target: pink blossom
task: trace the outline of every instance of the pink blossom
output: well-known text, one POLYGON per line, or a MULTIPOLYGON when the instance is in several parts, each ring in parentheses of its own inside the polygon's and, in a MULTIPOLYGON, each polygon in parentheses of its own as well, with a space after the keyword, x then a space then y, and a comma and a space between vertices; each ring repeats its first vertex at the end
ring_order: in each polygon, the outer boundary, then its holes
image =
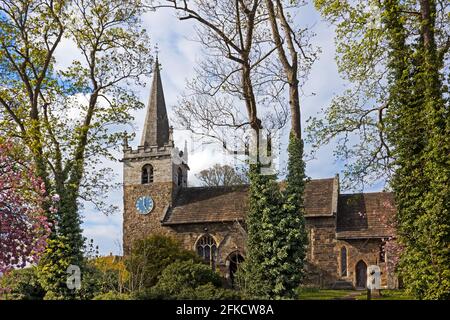
POLYGON ((32 169, 27 169, 27 166, 17 165, 17 160, 10 156, 11 144, 7 143, 0 146, 0 273, 4 273, 13 268, 20 268, 25 266, 29 263, 37 262, 40 255, 44 250, 46 245, 46 241, 50 233, 50 226, 43 210, 43 205, 45 190, 42 190, 43 184, 39 178, 36 178, 32 169))

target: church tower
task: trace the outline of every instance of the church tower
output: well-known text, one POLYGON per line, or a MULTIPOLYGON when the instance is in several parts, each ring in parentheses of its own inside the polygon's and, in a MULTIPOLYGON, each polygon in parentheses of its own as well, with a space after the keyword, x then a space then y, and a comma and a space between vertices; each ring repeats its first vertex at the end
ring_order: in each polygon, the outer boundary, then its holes
POLYGON ((123 239, 124 255, 129 254, 134 241, 156 233, 163 234, 170 232, 167 228, 163 227, 161 223, 170 208, 180 188, 187 187, 187 172, 189 168, 187 164, 187 150, 181 151, 175 147, 173 139, 173 129, 169 125, 160 72, 160 67, 157 57, 153 73, 153 78, 140 145, 135 149, 131 148, 125 139, 123 146, 123 188, 124 194, 123 239))

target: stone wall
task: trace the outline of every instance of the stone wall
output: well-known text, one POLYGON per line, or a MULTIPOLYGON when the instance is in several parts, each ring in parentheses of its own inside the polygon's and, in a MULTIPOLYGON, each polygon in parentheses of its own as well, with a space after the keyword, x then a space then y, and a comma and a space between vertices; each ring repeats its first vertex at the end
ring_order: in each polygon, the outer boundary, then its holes
POLYGON ((397 287, 397 282, 393 275, 389 275, 385 262, 380 262, 380 247, 382 243, 380 239, 340 240, 336 240, 335 218, 315 218, 307 218, 307 228, 309 237, 309 241, 307 253, 307 262, 306 266, 307 276, 305 280, 305 284, 313 286, 328 288, 333 288, 337 281, 345 281, 356 287, 356 265, 361 259, 367 265, 378 265, 382 271, 381 280, 382 287, 391 288, 397 287), (347 275, 341 275, 341 249, 344 245, 347 250, 347 275))
POLYGON ((175 187, 170 181, 165 183, 157 183, 141 185, 124 186, 124 204, 123 227, 123 239, 124 255, 128 254, 132 245, 133 241, 147 237, 152 234, 169 234, 171 230, 161 226, 161 222, 169 205, 171 204, 173 191, 175 187), (142 195, 152 196, 154 203, 154 208, 149 214, 143 215, 138 212, 135 205, 137 199, 142 195))
POLYGON ((336 227, 336 220, 334 216, 330 217, 322 217, 306 218, 306 224, 309 241, 307 252, 307 258, 306 269, 307 275, 305 281, 306 284, 320 287, 329 287, 333 285, 337 279, 338 265, 335 251, 336 243, 335 233, 336 227))
POLYGON ((345 246, 347 250, 347 276, 341 276, 339 279, 349 281, 356 287, 356 266, 358 262, 362 260, 367 266, 372 265, 378 265, 381 270, 381 287, 391 287, 394 285, 388 283, 388 273, 385 262, 380 262, 380 247, 382 243, 380 239, 361 239, 357 240, 338 240, 336 247, 336 253, 340 271, 340 251, 343 246, 345 246))
POLYGON ((238 251, 244 258, 246 253, 246 233, 240 223, 236 222, 223 222, 221 223, 189 224, 185 224, 174 226, 169 228, 186 249, 196 251, 196 242, 204 235, 209 234, 214 238, 218 249, 216 263, 216 267, 226 279, 230 278, 227 261, 231 253, 238 251))
POLYGON ((172 161, 170 157, 166 156, 158 159, 140 159, 124 161, 123 172, 123 177, 124 185, 141 185, 141 179, 142 169, 144 165, 148 164, 152 165, 153 169, 153 179, 154 183, 163 182, 170 182, 174 181, 173 178, 172 165, 172 161))

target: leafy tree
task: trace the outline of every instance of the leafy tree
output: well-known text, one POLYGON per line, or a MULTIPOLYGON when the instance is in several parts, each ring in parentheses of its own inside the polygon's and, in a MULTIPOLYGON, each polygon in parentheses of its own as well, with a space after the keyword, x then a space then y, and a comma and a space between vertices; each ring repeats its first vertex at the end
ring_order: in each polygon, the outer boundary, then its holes
POLYGON ((222 186, 239 185, 248 183, 248 179, 245 173, 239 171, 228 165, 224 165, 216 164, 212 167, 201 171, 195 176, 206 186, 222 186))
POLYGON ((81 265, 83 242, 78 211, 81 189, 84 200, 100 202, 95 185, 101 185, 103 172, 86 177, 86 168, 97 165, 100 156, 112 157, 110 151, 118 142, 123 135, 112 128, 116 125, 126 124, 132 119, 128 111, 142 107, 135 94, 128 86, 133 82, 140 85, 141 76, 149 75, 151 57, 149 53, 148 39, 140 24, 139 16, 143 11, 141 1, 43 1, 27 0, 13 1, 0 1, 0 68, 3 74, 0 83, 0 130, 3 134, 20 138, 36 167, 36 173, 42 180, 48 193, 56 193, 61 197, 57 212, 48 216, 54 223, 53 230, 54 237, 62 234, 72 263, 81 265), (67 68, 57 65, 55 54, 60 47, 63 40, 73 44, 79 51, 79 58, 75 58, 67 68))
POLYGON ((161 235, 153 235, 147 238, 135 241, 132 248, 129 256, 125 262, 127 269, 130 274, 130 291, 139 291, 153 286, 157 283, 158 278, 166 267, 175 261, 180 260, 180 261, 191 260, 199 261, 199 257, 194 252, 181 248, 181 245, 173 238, 161 235))
POLYGON ((277 226, 279 234, 278 239, 278 247, 275 254, 277 259, 275 293, 280 297, 294 298, 297 295, 295 289, 300 285, 304 275, 304 267, 306 256, 306 250, 308 242, 306 227, 304 203, 304 195, 306 178, 305 169, 305 164, 303 158, 303 141, 292 132, 290 138, 288 150, 289 157, 288 162, 288 173, 286 179, 286 188, 283 193, 283 211, 277 226))
POLYGON ((450 45, 448 1, 413 1, 388 0, 381 2, 372 2, 372 10, 367 10, 367 3, 359 1, 353 3, 316 1, 317 5, 328 18, 337 25, 338 64, 342 73, 355 85, 353 90, 336 99, 327 112, 326 121, 316 120, 312 122, 313 131, 319 144, 343 133, 345 142, 351 141, 349 134, 359 131, 361 143, 348 154, 344 143, 340 144, 338 154, 346 156, 357 156, 357 160, 348 167, 357 182, 369 181, 381 171, 387 172, 388 181, 394 192, 397 211, 398 240, 404 249, 400 259, 398 269, 407 289, 417 297, 425 299, 446 299, 450 290, 450 256, 449 251, 450 235, 449 196, 450 167, 448 160, 450 149, 450 119, 448 111, 448 88, 444 84, 449 69, 447 64, 450 45), (377 24, 369 23, 376 10, 379 20, 377 24))
POLYGON ((420 1, 419 9, 420 15, 419 31, 421 36, 413 46, 408 46, 405 25, 394 16, 402 10, 401 4, 396 1, 386 1, 386 23, 390 32, 390 44, 393 49, 389 66, 391 71, 390 86, 390 105, 388 112, 390 128, 388 136, 394 147, 396 171, 392 181, 392 186, 396 195, 396 202, 398 210, 398 223, 400 239, 405 246, 400 262, 400 273, 409 291, 419 298, 432 299, 449 299, 450 289, 450 169, 448 157, 450 153, 450 118, 448 112, 448 105, 443 98, 443 87, 435 36, 436 1, 420 1), (403 63, 397 60, 402 55, 403 63), (415 92, 414 97, 409 94, 415 92))
POLYGON ((14 268, 23 268, 29 263, 34 263, 38 261, 40 256, 45 248, 47 239, 50 233, 50 225, 42 208, 42 204, 45 200, 45 189, 40 179, 36 177, 33 167, 25 161, 18 158, 14 155, 15 151, 11 141, 4 142, 0 142, 0 262, 0 273, 5 273, 14 268))

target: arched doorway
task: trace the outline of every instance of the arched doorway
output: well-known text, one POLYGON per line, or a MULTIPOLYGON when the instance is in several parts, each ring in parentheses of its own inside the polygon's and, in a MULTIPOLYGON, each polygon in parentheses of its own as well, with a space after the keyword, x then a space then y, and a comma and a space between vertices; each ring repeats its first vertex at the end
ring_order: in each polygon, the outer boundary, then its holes
POLYGON ((356 288, 366 288, 367 272, 367 267, 366 263, 362 260, 360 260, 356 265, 355 269, 356 279, 356 288))
POLYGON ((244 260, 243 256, 237 251, 235 251, 228 256, 227 261, 228 259, 228 264, 229 280, 232 287, 234 287, 235 283, 235 275, 238 270, 239 266, 244 260))

